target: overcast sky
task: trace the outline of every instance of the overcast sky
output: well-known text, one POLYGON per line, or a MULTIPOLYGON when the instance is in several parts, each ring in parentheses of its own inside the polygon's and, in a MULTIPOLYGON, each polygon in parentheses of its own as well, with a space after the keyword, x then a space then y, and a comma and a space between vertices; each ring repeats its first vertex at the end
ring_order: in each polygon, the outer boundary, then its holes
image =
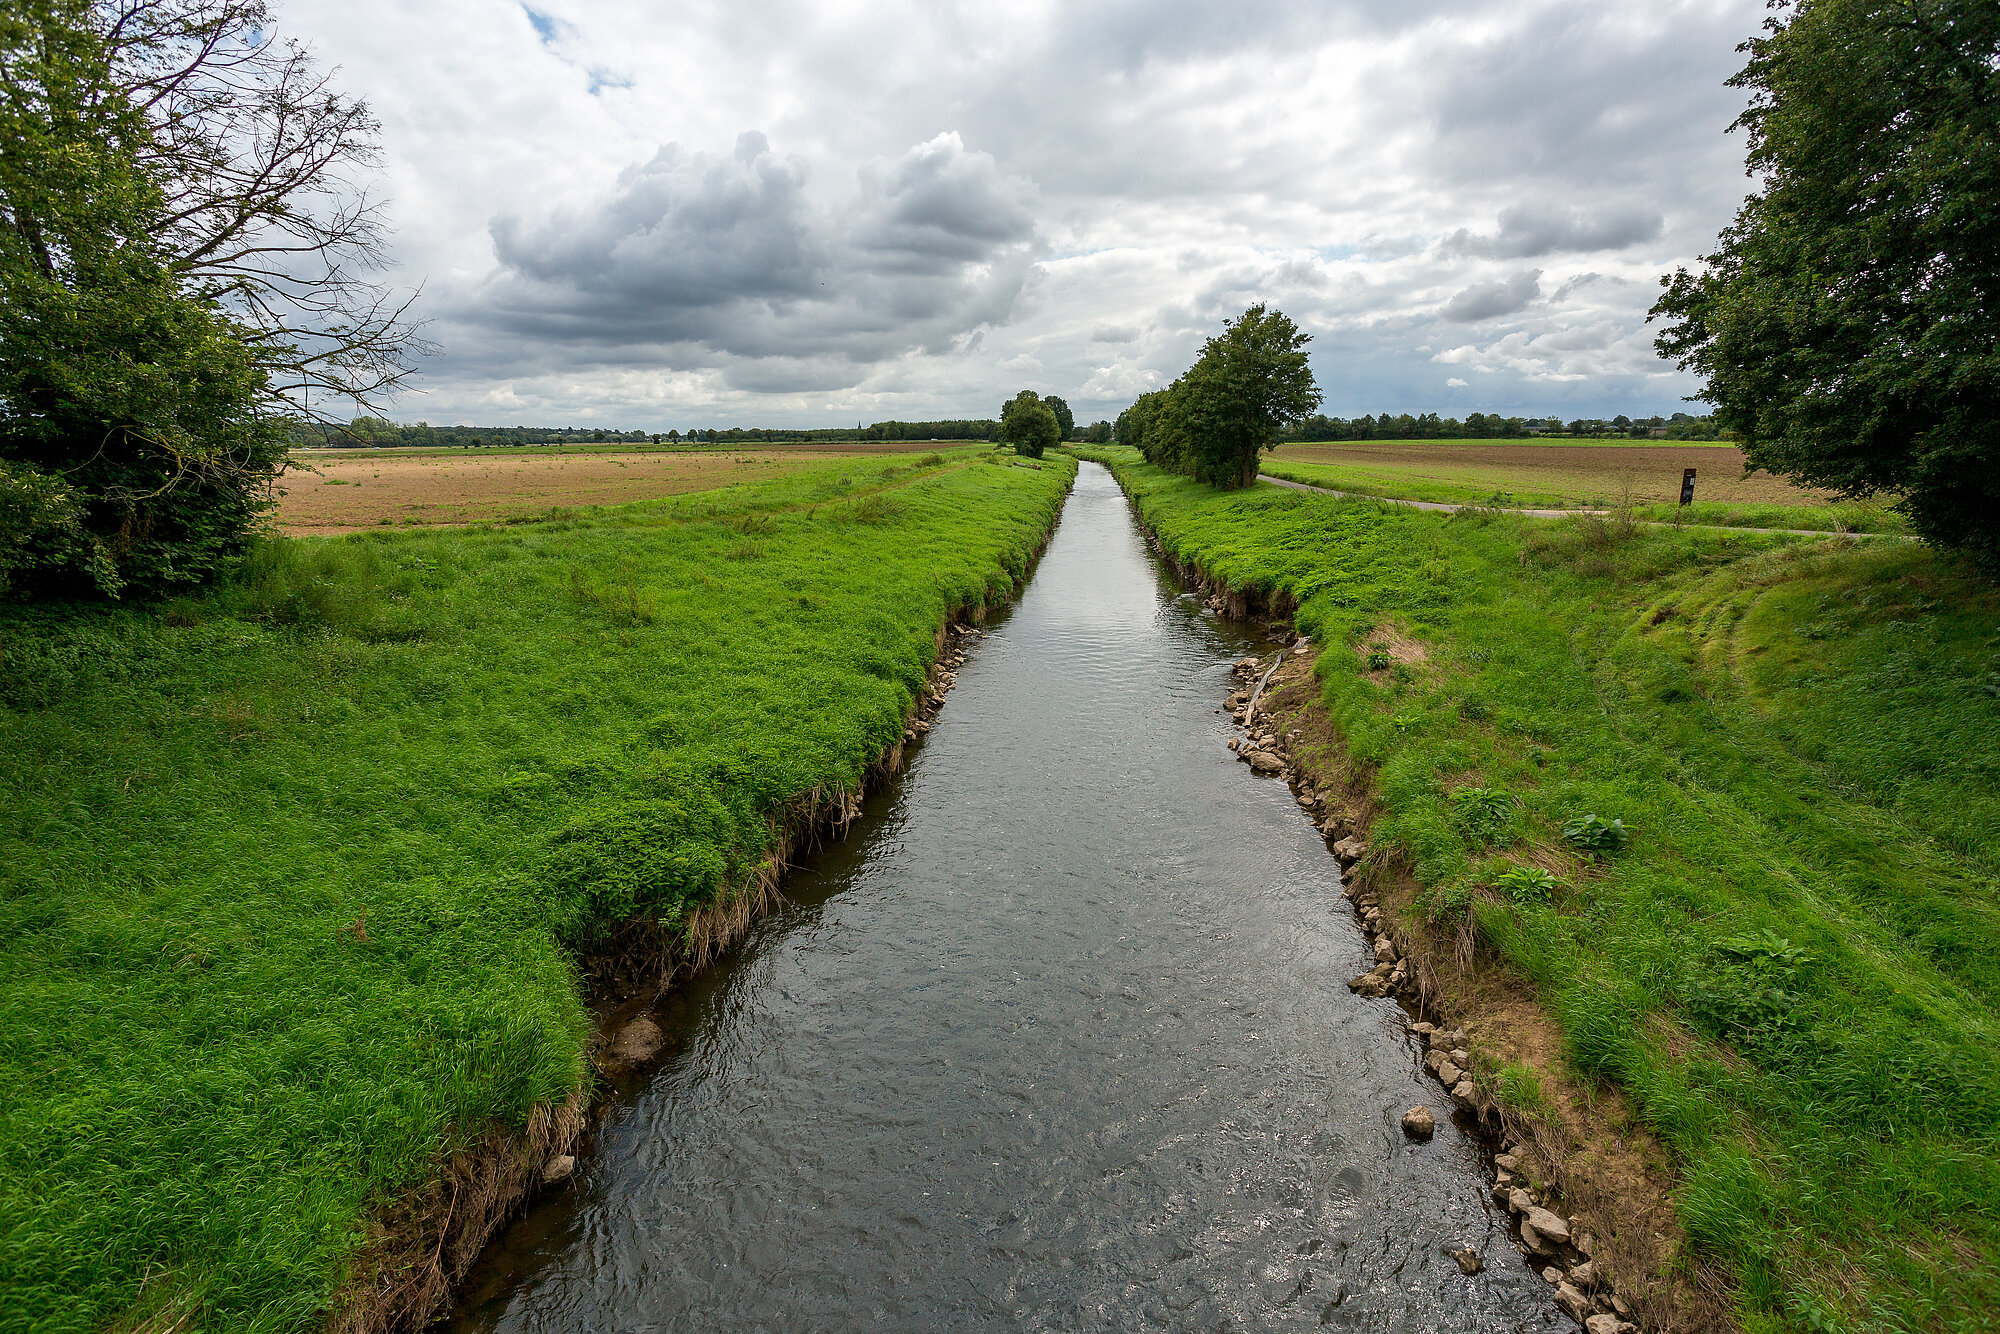
POLYGON ((1275 304, 1308 331, 1327 411, 1635 415, 1681 410, 1693 383, 1654 356, 1645 317, 1661 274, 1707 251, 1747 189, 1741 136, 1726 134, 1743 94, 1723 86, 1764 10, 1762 0, 1325 0, 1321 3, 843 3, 839 0, 539 0, 288 0, 278 14, 380 116, 396 284, 423 287, 419 307, 440 350, 390 415, 439 423, 593 424, 651 429, 991 416, 1020 387, 1065 396, 1082 422, 1109 415, 1183 370, 1203 340, 1253 301, 1275 304))

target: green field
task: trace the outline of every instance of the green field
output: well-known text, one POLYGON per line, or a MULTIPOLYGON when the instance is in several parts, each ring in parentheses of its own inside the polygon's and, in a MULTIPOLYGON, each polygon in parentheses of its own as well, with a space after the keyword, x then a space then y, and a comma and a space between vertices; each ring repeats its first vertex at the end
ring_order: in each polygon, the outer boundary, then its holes
POLYGON ((1990 1330, 2000 1308, 2000 951, 2000 597, 1941 556, 1913 544, 1853 545, 1579 520, 1536 521, 1476 512, 1448 516, 1264 487, 1226 494, 1143 465, 1131 450, 1084 451, 1111 463, 1167 549, 1238 585, 1293 594, 1299 627, 1327 647, 1318 660, 1325 705, 1387 808, 1372 835, 1412 869, 1428 921, 1469 924, 1482 955, 1526 978, 1561 1026, 1570 1068, 1624 1089, 1678 1166, 1674 1205, 1696 1252, 1731 1274, 1746 1329, 1990 1330), (1494 889, 1501 870, 1535 850, 1578 868, 1547 902, 1494 889), (1591 813, 1624 821, 1630 844, 1599 862, 1573 853, 1559 832, 1565 820, 1591 813), (1429 664, 1385 670, 1365 658, 1384 625, 1428 645, 1429 664), (1455 790, 1497 790, 1504 821, 1480 823, 1455 790))
POLYGON ((1012 466, 983 447, 939 456, 839 460, 770 482, 527 523, 268 542, 226 587, 151 609, 9 610, 0 621, 0 1087, 0 1330, 98 1332, 160 1312, 161 1327, 292 1331, 320 1321, 375 1210, 429 1180, 441 1158, 495 1125, 515 1128, 589 1079, 578 963, 620 921, 680 930, 691 908, 735 894, 770 843, 774 813, 801 794, 850 790, 902 730, 948 610, 1007 597, 1056 516, 1074 465, 1012 466))
POLYGON ((1733 445, 1701 442, 1597 441, 1419 440, 1287 443, 1262 460, 1264 474, 1361 495, 1504 508, 1597 509, 1629 508, 1635 517, 1712 525, 1882 533, 1906 532, 1902 518, 1880 502, 1837 502, 1767 474, 1744 475, 1741 452, 1733 445), (1696 503, 1684 509, 1677 504, 1683 468, 1697 468, 1696 503))

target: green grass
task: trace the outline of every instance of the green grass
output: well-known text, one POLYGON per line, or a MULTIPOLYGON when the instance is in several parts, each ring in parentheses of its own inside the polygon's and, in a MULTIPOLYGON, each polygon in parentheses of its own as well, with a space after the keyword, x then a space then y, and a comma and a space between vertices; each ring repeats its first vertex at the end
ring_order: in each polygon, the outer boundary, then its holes
POLYGON ((1788 505, 1696 501, 1684 508, 1669 502, 1633 506, 1634 518, 1658 522, 1711 526, 1803 530, 1820 532, 1906 535, 1910 531, 1904 518, 1885 504, 1870 502, 1788 505))
POLYGON ((576 958, 621 919, 681 923, 690 907, 729 893, 770 843, 772 812, 798 793, 852 786, 900 733, 948 609, 1007 596, 1054 517, 1074 466, 984 467, 957 461, 841 460, 772 482, 517 525, 272 542, 227 587, 157 609, 6 613, 0 634, 0 1329, 94 1332, 170 1292, 213 1330, 297 1330, 316 1324, 359 1241, 366 1211, 425 1182, 440 1156, 588 1079, 576 958))
POLYGON ((1438 913, 1473 912, 1482 946, 1532 982, 1565 1031, 1568 1059, 1579 1072, 1620 1084, 1679 1163, 1678 1210, 1696 1249, 1734 1273, 1747 1329, 1991 1330, 2000 1311, 2000 749, 2000 596, 1928 549, 1473 514, 1450 516, 1264 488, 1224 494, 1143 466, 1129 451, 1085 451, 1111 462, 1166 548, 1240 585, 1294 594, 1300 627, 1328 646, 1318 662, 1325 701, 1357 759, 1372 765, 1386 810, 1373 838, 1402 852, 1438 913), (1464 895, 1493 856, 1493 834, 1473 831, 1449 793, 1471 782, 1518 796, 1518 836, 1557 845, 1563 822, 1588 812, 1624 822, 1630 843, 1545 903, 1464 895), (1369 672, 1364 631, 1391 620, 1432 647, 1424 669, 1369 672))
POLYGON ((1657 521, 1834 532, 1907 533, 1905 520, 1884 503, 1819 501, 1765 475, 1739 477, 1732 452, 1727 468, 1704 461, 1704 451, 1734 451, 1734 445, 1646 440, 1551 443, 1543 441, 1424 441, 1286 445, 1263 459, 1261 470, 1268 475, 1365 496, 1504 508, 1611 509, 1630 503, 1635 517, 1657 521), (1678 506, 1679 469, 1685 460, 1699 464, 1698 501, 1685 508, 1678 506), (1656 454, 1639 471, 1628 466, 1625 450, 1665 451, 1666 463, 1656 454), (1354 455, 1335 462, 1312 458, 1316 450, 1354 455))

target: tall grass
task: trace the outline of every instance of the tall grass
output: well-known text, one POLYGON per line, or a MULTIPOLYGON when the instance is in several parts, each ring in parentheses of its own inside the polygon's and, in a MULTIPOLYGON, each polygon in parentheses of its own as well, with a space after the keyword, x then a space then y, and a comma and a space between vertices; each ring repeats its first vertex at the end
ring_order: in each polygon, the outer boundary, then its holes
POLYGON ((1156 472, 1118 450, 1103 451, 1166 546, 1235 583, 1293 595, 1300 626, 1321 642, 1322 695, 1357 758, 1373 766, 1386 811, 1374 840, 1400 850, 1444 910, 1470 912, 1482 947, 1538 986, 1578 1071, 1622 1085, 1675 1157, 1683 1180, 1674 1200, 1694 1246, 1735 1273, 1748 1329, 1990 1330, 2000 1305, 2000 853, 2000 596, 1913 543, 1869 547, 1591 521, 1551 524, 1480 513, 1457 518, 1265 488, 1223 494, 1156 472), (1452 895, 1491 863, 1494 831, 1472 827, 1451 795, 1470 775, 1519 799, 1510 836, 1560 846, 1562 824, 1587 812, 1622 820, 1630 839, 1546 902, 1452 895), (1388 622, 1430 645, 1430 662, 1417 671, 1370 671, 1366 631, 1388 622))
POLYGON ((772 482, 520 525, 273 542, 257 551, 228 586, 154 610, 13 612, 0 619, 0 1292, 0 1329, 96 1332, 163 1303, 207 1329, 302 1329, 320 1319, 371 1208, 423 1182, 440 1155, 580 1084, 587 1024, 574 957, 619 920, 681 924, 690 908, 729 893, 769 845, 772 811, 796 794, 851 786, 900 732, 947 610, 1010 591, 1058 508, 1072 465, 1027 470, 844 460, 772 482))

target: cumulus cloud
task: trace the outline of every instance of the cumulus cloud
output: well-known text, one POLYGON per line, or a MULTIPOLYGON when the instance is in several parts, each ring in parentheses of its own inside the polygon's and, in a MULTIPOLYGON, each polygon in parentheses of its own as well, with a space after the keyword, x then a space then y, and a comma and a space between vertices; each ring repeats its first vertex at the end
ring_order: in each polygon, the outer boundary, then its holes
POLYGON ((1440 245, 1443 254, 1511 259, 1537 257, 1554 253, 1614 250, 1660 237, 1664 218, 1658 209, 1642 204, 1614 201, 1594 210, 1574 209, 1552 204, 1532 203, 1512 206, 1500 211, 1496 233, 1478 236, 1462 228, 1455 232, 1440 245))
POLYGON ((889 160, 861 164, 851 196, 837 209, 813 199, 805 158, 776 152, 762 132, 743 132, 728 154, 712 155, 670 144, 620 174, 608 193, 586 205, 560 207, 533 224, 511 214, 496 216, 489 228, 498 269, 459 318, 513 330, 536 346, 724 363, 729 385, 759 393, 850 388, 874 365, 915 351, 947 351, 986 325, 1005 322, 1030 279, 1037 239, 1029 184, 1002 174, 991 155, 968 149, 956 133, 942 133, 889 160))
POLYGON ((1197 0, 1094 0, 1027 8, 974 0, 694 1, 667 14, 642 0, 536 0, 497 9, 481 0, 285 0, 284 35, 303 37, 380 116, 398 279, 416 288, 442 351, 392 414, 433 420, 621 422, 649 428, 987 415, 1020 387, 1064 395, 1083 417, 1107 416, 1184 369, 1205 338, 1253 301, 1271 301, 1307 329, 1328 412, 1466 410, 1584 415, 1673 410, 1693 383, 1653 354, 1643 320, 1662 271, 1705 254, 1745 191, 1741 141, 1726 135, 1744 95, 1725 86, 1764 15, 1761 0, 1660 0, 1644 7, 1589 0, 1289 0, 1232 9, 1197 0), (1441 380, 1438 347, 1463 356, 1457 387, 1441 380))
POLYGON ((1463 323, 1476 322, 1518 312, 1540 296, 1539 279, 1543 270, 1533 269, 1518 272, 1503 280, 1472 284, 1454 295, 1440 312, 1445 320, 1463 323))

